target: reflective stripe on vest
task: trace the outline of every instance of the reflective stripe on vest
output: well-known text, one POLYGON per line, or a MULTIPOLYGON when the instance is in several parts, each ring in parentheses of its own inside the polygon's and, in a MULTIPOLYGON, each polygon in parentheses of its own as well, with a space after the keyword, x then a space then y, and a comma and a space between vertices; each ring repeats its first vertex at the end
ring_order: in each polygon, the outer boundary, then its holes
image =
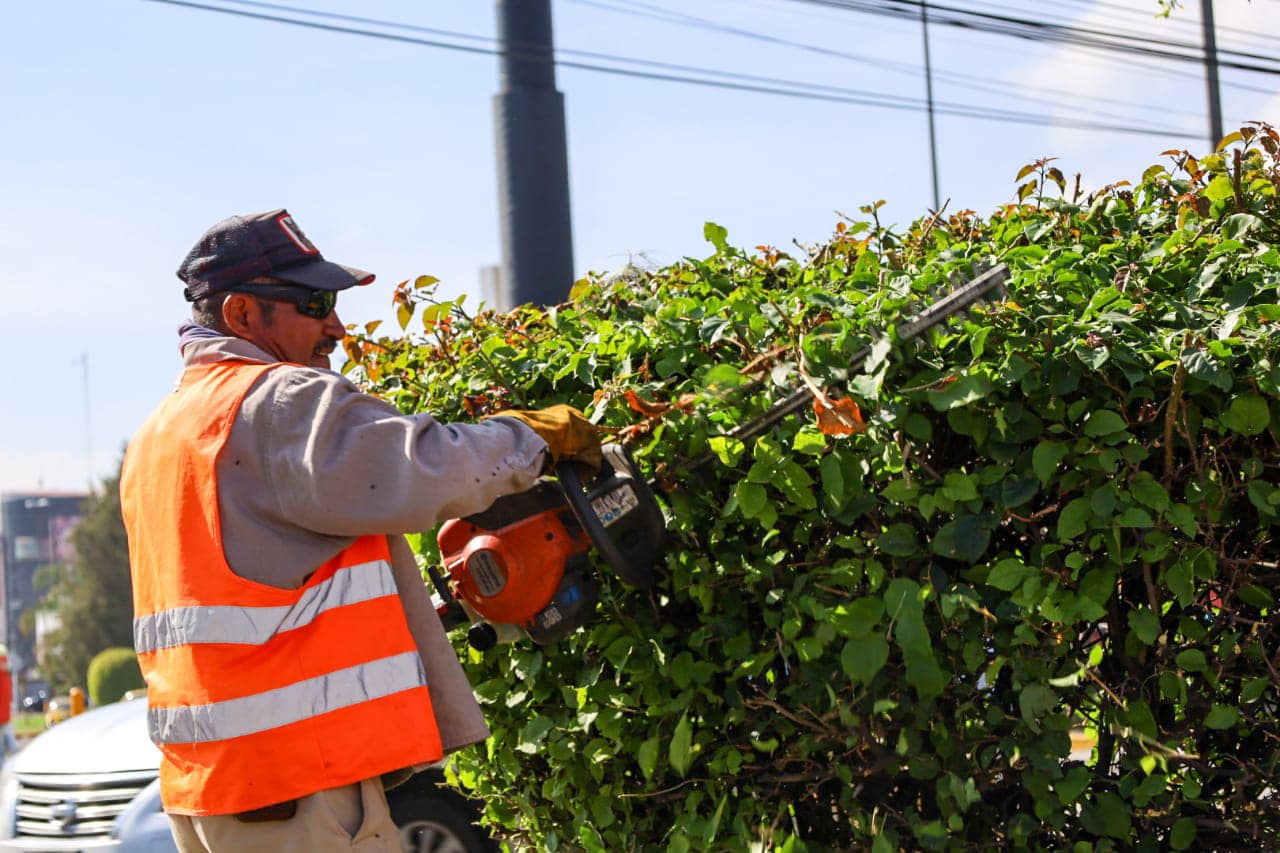
POLYGON ((333 608, 398 594, 389 563, 380 560, 341 569, 331 578, 305 591, 295 605, 273 607, 221 606, 192 606, 173 608, 134 619, 134 649, 141 654, 188 644, 214 643, 262 645, 278 634, 308 625, 322 613, 333 608))
POLYGON ((419 687, 426 682, 421 656, 413 651, 339 670, 276 689, 240 698, 203 705, 148 709, 148 725, 151 738, 157 744, 187 744, 227 740, 284 726, 335 710, 419 687))

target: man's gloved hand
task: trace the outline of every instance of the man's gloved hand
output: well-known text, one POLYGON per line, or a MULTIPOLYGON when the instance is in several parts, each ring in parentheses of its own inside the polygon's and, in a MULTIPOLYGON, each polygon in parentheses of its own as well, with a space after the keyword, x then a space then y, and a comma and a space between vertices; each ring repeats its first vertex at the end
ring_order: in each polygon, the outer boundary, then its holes
POLYGON ((602 462, 599 433, 580 411, 570 406, 561 404, 537 410, 506 410, 486 417, 513 417, 523 422, 537 433, 547 444, 554 463, 569 460, 585 463, 598 470, 602 462))

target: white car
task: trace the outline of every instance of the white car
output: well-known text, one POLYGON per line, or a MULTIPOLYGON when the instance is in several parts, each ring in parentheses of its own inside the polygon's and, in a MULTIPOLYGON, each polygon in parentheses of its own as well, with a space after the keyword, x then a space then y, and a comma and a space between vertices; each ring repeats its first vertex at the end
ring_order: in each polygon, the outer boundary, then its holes
MULTIPOLYGON (((109 853, 175 853, 176 849, 159 798, 158 770, 160 754, 147 735, 145 697, 101 706, 52 726, 7 760, 0 775, 0 853, 109 853)), ((434 768, 387 793, 392 815, 401 831, 402 849, 408 853, 492 853, 500 848, 474 823, 479 814, 473 802, 441 784, 442 772, 434 768)))

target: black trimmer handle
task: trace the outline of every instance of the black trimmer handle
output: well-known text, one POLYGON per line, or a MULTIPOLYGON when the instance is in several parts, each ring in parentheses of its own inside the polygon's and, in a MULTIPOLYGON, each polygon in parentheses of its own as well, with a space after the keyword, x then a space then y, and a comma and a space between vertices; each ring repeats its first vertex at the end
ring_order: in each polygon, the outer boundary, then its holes
MULTIPOLYGON (((593 545, 618 576, 634 587, 648 589, 655 585, 658 578, 651 561, 643 559, 629 559, 594 510, 592 504, 593 499, 608 491, 609 480, 615 476, 614 468, 606 458, 598 475, 592 473, 590 467, 578 462, 568 461, 557 463, 555 470, 568 504, 593 545)), ((637 500, 648 505, 657 505, 652 492, 640 477, 626 479, 627 484, 635 491, 637 500)), ((637 552, 652 551, 661 542, 637 543, 637 552)))

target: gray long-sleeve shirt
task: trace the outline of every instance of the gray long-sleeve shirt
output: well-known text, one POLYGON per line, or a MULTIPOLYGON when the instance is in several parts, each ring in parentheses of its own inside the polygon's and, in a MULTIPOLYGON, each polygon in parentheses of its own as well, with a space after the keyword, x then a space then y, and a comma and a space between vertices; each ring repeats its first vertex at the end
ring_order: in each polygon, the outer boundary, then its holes
MULTIPOLYGON (((498 497, 531 487, 542 470, 548 447, 536 433, 514 418, 494 418, 478 424, 442 424, 428 414, 404 415, 385 402, 361 392, 353 383, 335 372, 287 364, 268 372, 246 394, 215 468, 225 555, 233 572, 247 579, 278 588, 298 588, 315 569, 363 535, 386 534, 390 539, 393 573, 406 617, 424 663, 443 744, 447 752, 487 738, 489 732, 455 654, 446 637, 412 553, 401 534, 430 530, 440 521, 481 511, 498 497)), ((239 338, 203 336, 183 338, 184 368, 226 359, 271 363, 278 360, 254 345, 239 338)))

